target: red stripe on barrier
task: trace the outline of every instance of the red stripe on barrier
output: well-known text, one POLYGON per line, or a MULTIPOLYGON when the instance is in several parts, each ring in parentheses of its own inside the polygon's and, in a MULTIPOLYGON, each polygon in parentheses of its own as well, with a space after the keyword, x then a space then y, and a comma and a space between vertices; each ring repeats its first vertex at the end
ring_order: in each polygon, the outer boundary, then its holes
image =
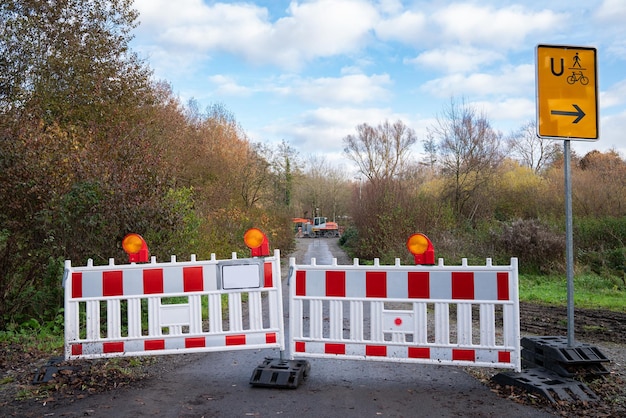
POLYGON ((277 342, 277 338, 276 333, 267 333, 266 336, 266 344, 272 344, 277 342))
POLYGON ((346 288, 345 271, 326 271, 326 297, 346 297, 346 288))
POLYGON ((366 345, 365 350, 366 356, 370 356, 385 357, 387 356, 387 348, 386 346, 382 346, 366 345))
POLYGON ((163 293, 163 269, 144 269, 143 272, 143 284, 144 294, 156 294, 163 293))
POLYGON ((192 267, 183 267, 183 284, 184 292, 188 292, 203 291, 203 277, 202 266, 196 266, 192 267))
POLYGON ((325 353, 328 354, 345 355, 345 344, 329 343, 325 344, 325 353))
POLYGON ((510 363, 511 361, 511 353, 509 352, 498 352, 498 361, 501 363, 510 363))
POLYGON ((474 299, 474 272, 452 272, 452 299, 474 299))
POLYGON ((497 272, 497 294, 498 300, 509 300, 510 296, 509 295, 509 274, 506 272, 497 272))
POLYGON ((119 270, 114 271, 107 271, 103 272, 103 296, 119 296, 123 295, 123 273, 119 270))
POLYGON ((379 298, 387 298, 386 272, 373 272, 369 271, 371 272, 366 272, 366 297, 379 298))
POLYGON ((306 352, 306 346, 305 342, 295 342, 295 351, 298 352, 306 352))
POLYGON ((429 272, 408 272, 408 298, 419 298, 430 299, 429 275, 430 276, 429 272))
POLYGON ((475 350, 467 349, 453 349, 452 352, 452 358, 453 360, 462 361, 475 361, 475 350))
POLYGON ((73 273, 72 274, 72 298, 81 298, 82 296, 82 273, 80 272, 75 272, 73 273))
POLYGON ((185 338, 185 348, 203 348, 206 346, 206 342, 204 337, 191 337, 189 338, 185 338))
POLYGON ((82 355, 83 351, 83 349, 82 344, 73 344, 71 347, 71 353, 73 356, 77 356, 82 355))
POLYGON ((148 351, 155 350, 161 350, 165 349, 165 340, 161 339, 157 340, 146 340, 144 343, 144 350, 148 351))
POLYGON ((264 286, 265 288, 269 288, 273 287, 273 273, 272 264, 268 262, 264 264, 264 286))
POLYGON ((408 350, 408 357, 411 358, 430 359, 430 348, 426 347, 409 347, 408 350))
POLYGON ((306 271, 300 270, 299 269, 296 273, 296 296, 306 296, 306 271))
POLYGON ((245 333, 240 335, 232 335, 226 336, 225 343, 226 346, 241 345, 245 345, 246 343, 246 337, 245 333))
POLYGON ((103 353, 120 353, 124 352, 124 342, 104 342, 102 347, 103 353))

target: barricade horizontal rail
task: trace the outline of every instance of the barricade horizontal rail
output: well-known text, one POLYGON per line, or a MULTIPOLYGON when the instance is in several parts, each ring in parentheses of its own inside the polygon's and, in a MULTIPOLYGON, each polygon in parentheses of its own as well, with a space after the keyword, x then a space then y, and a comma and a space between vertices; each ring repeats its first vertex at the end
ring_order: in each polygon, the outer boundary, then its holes
POLYGON ((315 259, 308 265, 296 265, 295 259, 290 258, 290 357, 340 358, 362 360, 491 367, 521 370, 518 283, 517 259, 513 258, 509 266, 493 266, 488 258, 485 266, 468 266, 465 258, 460 266, 445 266, 442 259, 434 266, 401 266, 399 260, 392 266, 381 266, 376 259, 373 266, 361 266, 355 258, 354 265, 336 265, 336 258, 331 265, 316 265, 315 259))
POLYGON ((107 266, 94 266, 91 259, 86 267, 73 267, 70 261, 65 262, 65 359, 130 356, 269 348, 285 349, 284 337, 280 261, 280 253, 277 249, 272 257, 237 259, 236 254, 230 260, 216 260, 214 254, 208 261, 197 261, 193 255, 190 262, 177 262, 174 256, 170 262, 158 263, 153 256, 150 263, 140 264, 115 265, 112 259, 107 266))

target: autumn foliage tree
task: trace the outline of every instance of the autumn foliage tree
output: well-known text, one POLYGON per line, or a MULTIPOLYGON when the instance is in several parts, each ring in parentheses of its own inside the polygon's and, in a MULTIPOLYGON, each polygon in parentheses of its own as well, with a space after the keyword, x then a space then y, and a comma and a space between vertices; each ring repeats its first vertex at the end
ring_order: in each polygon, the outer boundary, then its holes
POLYGON ((174 253, 184 258, 193 253, 207 257, 211 251, 228 256, 233 250, 244 251, 242 236, 245 228, 253 225, 264 229, 276 245, 290 235, 286 212, 274 204, 273 187, 275 174, 251 144, 230 113, 221 104, 210 107, 205 113, 180 103, 166 82, 154 82, 150 70, 129 47, 132 30, 137 24, 137 15, 130 0, 57 0, 53 1, 19 0, 0 3, 0 241, 0 326, 27 318, 45 319, 55 315, 62 304, 63 259, 82 265, 91 257, 97 265, 115 256, 120 262, 126 259, 119 243, 127 232, 140 232, 148 242, 152 254, 163 260, 174 253))

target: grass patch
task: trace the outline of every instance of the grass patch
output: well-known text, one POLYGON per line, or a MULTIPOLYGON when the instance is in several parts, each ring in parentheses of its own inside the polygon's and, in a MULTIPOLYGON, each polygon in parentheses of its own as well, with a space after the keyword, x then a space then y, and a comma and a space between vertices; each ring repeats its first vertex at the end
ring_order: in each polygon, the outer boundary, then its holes
MULTIPOLYGON (((574 305, 579 308, 604 309, 626 312, 626 286, 616 277, 605 277, 593 274, 582 274, 574 277, 574 305)), ((567 281, 565 276, 520 275, 519 291, 521 301, 558 305, 567 305, 567 281)))
POLYGON ((30 350, 46 352, 61 352, 64 346, 63 317, 61 312, 55 320, 48 323, 40 324, 36 320, 32 319, 21 324, 8 324, 5 330, 0 330, 0 342, 17 344, 25 349, 30 350))

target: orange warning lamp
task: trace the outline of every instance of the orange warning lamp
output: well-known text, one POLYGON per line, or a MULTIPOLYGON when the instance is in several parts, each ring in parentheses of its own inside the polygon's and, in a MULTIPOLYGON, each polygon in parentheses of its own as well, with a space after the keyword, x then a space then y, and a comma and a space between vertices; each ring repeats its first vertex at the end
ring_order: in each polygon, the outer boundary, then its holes
POLYGON ((435 265, 435 259, 434 248, 431 242, 425 235, 420 233, 417 233, 410 236, 407 241, 407 247, 410 252, 414 255, 414 260, 416 265, 420 265, 424 264, 429 265, 435 265))
POLYGON ((263 256, 270 256, 269 242, 266 236, 262 231, 257 228, 251 228, 245 232, 244 237, 244 242, 248 248, 250 248, 252 257, 263 256))
POLYGON ((122 246, 125 251, 129 256, 129 263, 138 262, 148 262, 149 252, 147 245, 144 239, 138 234, 130 233, 125 236, 122 242, 122 246))

